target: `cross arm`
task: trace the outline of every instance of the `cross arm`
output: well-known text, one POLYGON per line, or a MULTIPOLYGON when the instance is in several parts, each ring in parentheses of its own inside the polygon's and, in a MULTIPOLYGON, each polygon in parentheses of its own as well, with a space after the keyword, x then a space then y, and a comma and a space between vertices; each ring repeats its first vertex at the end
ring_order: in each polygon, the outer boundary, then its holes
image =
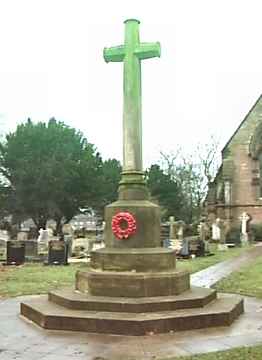
POLYGON ((140 44, 137 48, 134 53, 140 60, 145 59, 156 57, 160 57, 161 53, 161 49, 159 41, 155 43, 140 43, 140 44))
POLYGON ((123 61, 125 55, 124 46, 115 46, 117 47, 105 48, 104 48, 103 52, 104 60, 107 62, 119 62, 123 61))

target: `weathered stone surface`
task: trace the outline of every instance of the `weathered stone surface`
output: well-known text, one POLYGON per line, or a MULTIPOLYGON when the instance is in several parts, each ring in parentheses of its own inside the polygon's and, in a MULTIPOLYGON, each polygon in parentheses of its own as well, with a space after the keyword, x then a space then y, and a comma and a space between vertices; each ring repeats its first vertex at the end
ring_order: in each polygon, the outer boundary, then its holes
POLYGON ((134 248, 130 249, 120 248, 102 248, 92 252, 91 261, 91 268, 103 270, 108 271, 130 271, 135 270, 139 272, 165 271, 175 269, 176 261, 175 251, 173 249, 159 248, 134 248))
POLYGON ((105 219, 106 223, 105 232, 105 241, 106 247, 127 248, 146 248, 159 247, 161 246, 160 235, 160 208, 155 204, 146 200, 119 200, 105 207, 105 219), (114 236, 111 227, 112 217, 119 212, 124 212, 126 211, 130 212, 135 217, 137 225, 137 230, 135 234, 126 239, 120 240, 114 236))
POLYGON ((76 289, 82 292, 88 292, 92 295, 97 296, 128 297, 143 297, 162 296, 179 294, 189 289, 190 285, 189 276, 189 272, 176 270, 175 271, 150 273, 146 272, 141 273, 131 272, 96 271, 78 271, 76 274, 76 289))
POLYGON ((148 313, 140 313, 136 314, 132 313, 72 310, 60 306, 48 301, 46 296, 43 296, 41 300, 39 298, 28 301, 21 304, 21 314, 46 329, 82 331, 101 333, 107 333, 131 335, 144 335, 150 333, 163 333, 171 331, 179 331, 197 329, 218 326, 227 326, 231 324, 237 316, 243 312, 243 300, 238 297, 232 298, 226 298, 222 297, 202 308, 186 309, 171 311, 167 311, 148 313))
POLYGON ((261 123, 262 117, 262 97, 261 95, 231 137, 222 151, 222 163, 214 181, 210 186, 207 198, 207 209, 209 217, 229 219, 233 227, 240 226, 239 218, 243 212, 247 212, 252 218, 252 224, 258 223, 262 223, 262 207, 261 186, 262 182, 261 165, 261 155, 262 151, 261 142, 262 127, 261 123), (230 189, 229 197, 226 194, 226 188, 230 189))
POLYGON ((161 311, 165 311, 192 308, 202 307, 216 299, 216 290, 197 287, 193 287, 179 295, 164 296, 135 298, 117 297, 111 297, 93 296, 89 294, 80 293, 79 291, 74 291, 71 289, 64 289, 51 291, 48 295, 48 300, 57 304, 70 309, 94 311, 103 311, 139 313, 161 311))

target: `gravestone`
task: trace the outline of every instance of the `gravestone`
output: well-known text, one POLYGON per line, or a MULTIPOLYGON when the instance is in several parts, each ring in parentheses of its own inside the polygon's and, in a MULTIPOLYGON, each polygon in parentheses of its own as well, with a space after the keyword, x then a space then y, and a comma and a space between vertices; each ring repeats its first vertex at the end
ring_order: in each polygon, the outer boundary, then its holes
POLYGON ((247 231, 248 223, 250 220, 250 216, 245 212, 243 212, 239 219, 241 220, 241 244, 242 246, 246 246, 248 243, 248 233, 247 231))
POLYGON ((64 240, 67 246, 68 252, 68 257, 71 257, 72 255, 72 249, 73 239, 74 231, 71 224, 68 223, 63 225, 62 230, 64 236, 64 240))
POLYGON ((63 241, 59 240, 50 240, 48 244, 48 265, 67 265, 68 263, 68 248, 67 244, 63 241))
POLYGON ((228 325, 243 311, 243 299, 221 298, 216 302, 216 290, 190 287, 189 272, 176 268, 176 258, 174 250, 161 247, 160 232, 160 207, 151 201, 146 184, 142 166, 141 73, 141 60, 160 56, 160 43, 141 43, 139 39, 139 20, 129 19, 125 21, 125 45, 104 49, 105 62, 116 61, 124 63, 124 101, 123 124, 123 165, 117 201, 105 207, 105 247, 91 252, 90 267, 82 268, 76 273, 75 290, 59 290, 50 292, 48 298, 42 297, 21 303, 21 313, 46 329, 75 330, 81 331, 133 335, 142 335, 228 325))
POLYGON ((204 243, 203 244, 203 253, 202 255, 208 254, 210 253, 209 238, 209 232, 210 232, 208 224, 203 220, 201 221, 200 222, 198 228, 200 238, 200 242, 204 243))
POLYGON ((221 237, 219 223, 220 219, 218 217, 212 225, 212 240, 216 242, 220 242, 221 237))
POLYGON ((0 240, 4 240, 5 242, 9 241, 10 237, 8 231, 6 230, 0 230, 0 240))
POLYGON ((0 261, 6 261, 7 251, 7 242, 8 242, 10 238, 9 234, 7 230, 0 230, 0 261))
POLYGON ((25 243, 25 255, 27 260, 30 260, 30 258, 36 258, 38 254, 38 245, 37 240, 26 240, 25 243))
POLYGON ((160 233, 160 238, 162 246, 164 246, 166 248, 171 246, 169 235, 169 225, 167 223, 163 223, 161 224, 160 233))
POLYGON ((181 238, 179 239, 178 233, 180 229, 181 225, 180 221, 176 222, 174 216, 170 216, 169 221, 170 230, 169 235, 170 243, 170 247, 176 251, 176 253, 179 253, 182 247, 182 242, 181 238))
POLYGON ((0 261, 6 261, 6 256, 7 246, 7 242, 4 240, 0 239, 0 261))
POLYGON ((28 233, 24 231, 20 231, 22 232, 18 232, 17 235, 17 240, 20 241, 26 241, 28 238, 28 233))
POLYGON ((48 252, 48 242, 50 238, 50 229, 44 229, 40 228, 39 233, 38 240, 37 238, 38 246, 38 254, 41 255, 46 255, 48 252))
POLYGON ((20 265, 24 263, 25 261, 25 242, 21 241, 13 240, 11 240, 7 242, 7 250, 6 261, 7 265, 20 265))

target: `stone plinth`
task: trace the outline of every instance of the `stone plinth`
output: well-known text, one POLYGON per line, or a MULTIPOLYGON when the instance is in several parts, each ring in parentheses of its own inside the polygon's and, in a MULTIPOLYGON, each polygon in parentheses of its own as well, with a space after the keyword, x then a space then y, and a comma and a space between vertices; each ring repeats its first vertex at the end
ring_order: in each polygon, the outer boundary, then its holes
POLYGON ((105 219, 106 223, 105 232, 105 241, 106 247, 110 248, 114 247, 128 249, 132 248, 161 247, 160 236, 160 208, 155 204, 147 200, 118 200, 105 208, 105 219), (111 228, 111 224, 113 216, 121 212, 125 212, 127 211, 135 217, 137 229, 135 234, 126 239, 120 240, 115 237, 111 228))
POLYGON ((129 249, 123 248, 102 248, 93 252, 92 251, 91 262, 91 268, 95 270, 112 271, 125 271, 148 272, 165 271, 175 269, 176 261, 175 251, 171 249, 161 248, 133 248, 129 249))
POLYGON ((189 281, 189 272, 174 270, 167 272, 156 272, 152 273, 146 272, 127 272, 87 271, 89 272, 78 271, 76 275, 76 290, 83 292, 87 292, 95 296, 130 297, 136 298, 137 297, 144 297, 176 295, 188 290, 190 286, 189 281))

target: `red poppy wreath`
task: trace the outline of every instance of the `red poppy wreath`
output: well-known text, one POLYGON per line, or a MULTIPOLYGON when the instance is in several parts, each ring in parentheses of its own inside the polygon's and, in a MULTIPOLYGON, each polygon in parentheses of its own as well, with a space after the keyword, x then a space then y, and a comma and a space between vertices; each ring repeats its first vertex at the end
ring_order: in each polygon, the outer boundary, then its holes
POLYGON ((126 239, 135 233, 137 228, 136 225, 136 221, 133 215, 128 212, 118 212, 112 219, 112 230, 114 234, 119 240, 126 239))

